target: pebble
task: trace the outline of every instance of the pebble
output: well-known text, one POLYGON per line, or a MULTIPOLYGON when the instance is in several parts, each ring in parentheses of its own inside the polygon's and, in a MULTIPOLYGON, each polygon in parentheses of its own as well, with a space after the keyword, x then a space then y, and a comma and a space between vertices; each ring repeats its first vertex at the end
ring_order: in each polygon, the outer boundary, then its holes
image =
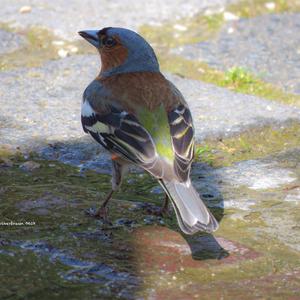
POLYGON ((32 9, 31 6, 22 6, 19 10, 19 11, 21 14, 30 13, 32 9))
POLYGON ((231 34, 235 31, 233 27, 229 27, 227 30, 227 33, 230 34, 231 34))
POLYGON ((69 52, 67 50, 63 49, 59 49, 57 53, 60 58, 64 58, 68 56, 69 54, 69 52))
POLYGON ((225 11, 223 14, 223 17, 225 21, 235 21, 239 20, 239 17, 236 15, 230 12, 225 11))
POLYGON ((276 8, 276 4, 273 2, 267 2, 266 4, 265 2, 265 7, 270 10, 274 10, 276 8))
POLYGON ((131 220, 126 218, 119 218, 121 219, 117 219, 114 223, 116 226, 121 227, 135 227, 133 226, 137 223, 136 222, 135 220, 131 220))
POLYGON ((187 29, 187 27, 183 25, 179 24, 176 24, 172 27, 176 30, 181 31, 186 31, 187 29))
POLYGON ((33 161, 28 161, 26 162, 22 164, 21 164, 19 168, 23 170, 23 171, 30 172, 34 171, 35 170, 40 168, 42 166, 38 163, 33 161))
POLYGON ((52 44, 55 46, 62 46, 66 43, 64 41, 60 40, 55 40, 51 42, 53 43, 52 44))
POLYGON ((75 53, 73 54, 77 53, 79 49, 77 48, 79 47, 74 46, 70 46, 69 48, 71 53, 75 53))

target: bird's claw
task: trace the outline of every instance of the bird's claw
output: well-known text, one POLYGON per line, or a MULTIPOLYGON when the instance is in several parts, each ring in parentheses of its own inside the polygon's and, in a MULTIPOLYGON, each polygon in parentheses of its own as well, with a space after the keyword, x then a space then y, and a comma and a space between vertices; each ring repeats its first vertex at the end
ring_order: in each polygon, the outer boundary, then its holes
POLYGON ((170 212, 168 208, 162 207, 159 208, 155 207, 150 207, 152 208, 147 208, 147 210, 146 210, 148 214, 160 217, 170 217, 170 212))
POLYGON ((86 215, 102 220, 103 222, 107 224, 111 224, 108 217, 108 208, 106 207, 101 207, 97 210, 93 207, 86 210, 85 211, 86 215))

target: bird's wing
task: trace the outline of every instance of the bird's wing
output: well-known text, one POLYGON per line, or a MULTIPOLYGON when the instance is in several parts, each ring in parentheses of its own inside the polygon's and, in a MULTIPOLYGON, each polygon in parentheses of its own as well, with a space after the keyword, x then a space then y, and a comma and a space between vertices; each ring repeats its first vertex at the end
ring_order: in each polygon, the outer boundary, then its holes
POLYGON ((174 164, 174 168, 175 172, 180 180, 184 182, 188 180, 191 166, 194 156, 194 146, 195 142, 194 137, 194 130, 193 126, 192 117, 189 108, 183 102, 168 112, 168 117, 173 148, 175 155, 174 164))
POLYGON ((161 177, 162 173, 162 166, 152 138, 148 131, 144 128, 135 116, 127 111, 117 107, 112 104, 105 104, 105 110, 99 110, 99 101, 97 109, 94 109, 87 99, 82 103, 82 113, 81 120, 84 131, 90 133, 92 137, 108 150, 128 160, 133 163, 141 166, 156 177, 161 177))

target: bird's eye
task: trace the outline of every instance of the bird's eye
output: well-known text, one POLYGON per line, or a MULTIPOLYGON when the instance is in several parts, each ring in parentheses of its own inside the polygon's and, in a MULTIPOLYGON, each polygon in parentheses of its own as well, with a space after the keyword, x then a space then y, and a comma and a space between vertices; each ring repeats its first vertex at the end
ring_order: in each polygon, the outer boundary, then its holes
POLYGON ((115 39, 114 39, 111 37, 105 37, 102 42, 104 46, 109 47, 113 47, 116 43, 115 39))

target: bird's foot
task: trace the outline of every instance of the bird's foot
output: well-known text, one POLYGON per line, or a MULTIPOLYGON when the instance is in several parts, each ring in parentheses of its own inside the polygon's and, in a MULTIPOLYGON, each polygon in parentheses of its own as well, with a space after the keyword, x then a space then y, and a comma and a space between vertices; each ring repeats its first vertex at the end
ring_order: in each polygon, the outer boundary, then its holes
POLYGON ((147 207, 146 211, 147 211, 148 214, 161 217, 170 217, 170 212, 168 208, 163 206, 164 207, 160 207, 150 206, 152 207, 147 207))
POLYGON ((108 217, 108 208, 106 207, 101 207, 97 210, 94 208, 90 208, 86 210, 85 209, 85 213, 89 216, 102 220, 104 223, 111 224, 108 217))

